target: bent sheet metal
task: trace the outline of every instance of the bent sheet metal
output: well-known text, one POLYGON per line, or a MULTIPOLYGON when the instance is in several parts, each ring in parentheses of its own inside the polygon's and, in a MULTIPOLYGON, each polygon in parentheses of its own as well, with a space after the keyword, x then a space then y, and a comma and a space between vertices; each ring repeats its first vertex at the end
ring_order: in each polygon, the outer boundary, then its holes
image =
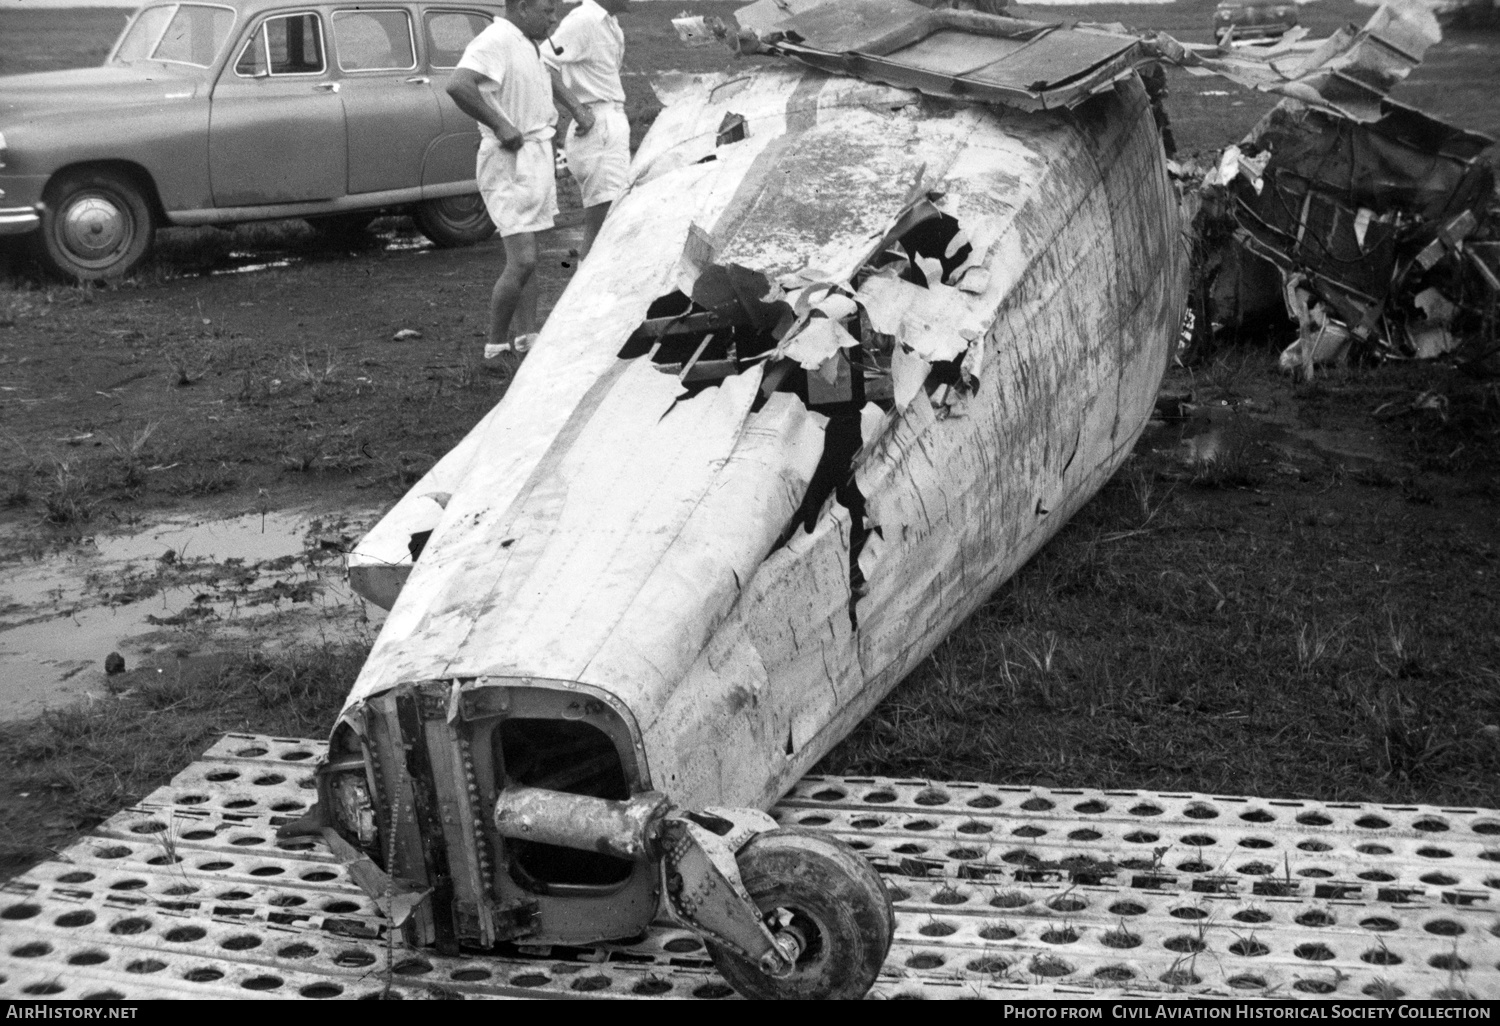
MULTIPOLYGON (((940 81, 892 82, 869 61, 823 71, 817 54, 727 75, 679 76, 662 89, 668 103, 635 156, 631 182, 501 402, 355 549, 350 580, 391 612, 336 725, 319 783, 324 822, 381 863, 393 887, 427 895, 412 917, 412 937, 442 947, 586 943, 638 935, 663 911, 699 930, 735 987, 757 995, 859 994, 878 974, 893 928, 886 891, 848 848, 769 827, 761 814, 1086 502, 1127 456, 1146 421, 1181 324, 1188 272, 1183 216, 1145 89, 1128 64, 1137 42, 1101 34, 1082 39, 1029 103, 956 103, 940 81), (804 869, 820 884, 798 893, 804 869)), ((892 0, 800 11, 798 38, 864 46, 866 26, 894 26, 892 0)), ((981 66, 997 83, 1054 33, 995 34, 977 20, 969 34, 1012 48, 981 66)), ((920 23, 913 45, 988 14, 920 23)))
POLYGON ((1346 26, 1324 40, 1303 42, 1303 32, 1267 49, 1235 50, 1182 44, 1164 33, 1142 38, 1118 26, 1033 21, 975 11, 932 8, 912 0, 829 0, 789 4, 784 0, 760 0, 735 16, 749 35, 743 48, 788 56, 825 70, 917 89, 930 94, 1000 103, 1023 109, 1074 107, 1144 62, 1161 59, 1185 67, 1190 73, 1223 76, 1245 87, 1288 96, 1365 122, 1380 117, 1382 98, 1420 62, 1427 48, 1441 38, 1440 28, 1429 6, 1417 2, 1389 3, 1379 8, 1363 27, 1346 26))

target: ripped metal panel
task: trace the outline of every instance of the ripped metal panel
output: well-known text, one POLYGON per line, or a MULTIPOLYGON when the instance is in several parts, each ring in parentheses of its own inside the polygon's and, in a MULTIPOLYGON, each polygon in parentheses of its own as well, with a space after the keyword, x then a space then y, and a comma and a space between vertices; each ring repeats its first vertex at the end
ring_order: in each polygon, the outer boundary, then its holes
POLYGON ((1222 76, 1248 88, 1283 95, 1365 123, 1382 117, 1382 100, 1421 61, 1428 47, 1441 39, 1441 29, 1430 5, 1417 0, 1386 0, 1361 29, 1343 28, 1306 53, 1273 53, 1256 55, 1243 51, 1209 57, 1162 34, 1150 41, 1149 50, 1196 73, 1222 76))
POLYGON ((1054 174, 1038 181, 1008 227, 1014 241, 997 241, 1016 280, 1003 292, 991 326, 974 348, 985 353, 971 397, 937 421, 927 395, 918 393, 909 412, 860 464, 856 477, 875 529, 859 560, 869 591, 858 603, 863 664, 871 675, 920 658, 1055 530, 1128 453, 1167 359, 1165 343, 1180 311, 1185 254, 1174 232, 1175 204, 1155 153, 1129 126, 1151 115, 1142 95, 1129 93, 1111 102, 1107 120, 1118 132, 1059 155, 1054 174))
MULTIPOLYGON (((836 836, 860 849, 883 873, 896 910, 896 940, 872 996, 976 997, 1003 1000, 1059 998, 1500 998, 1500 936, 1494 929, 1500 892, 1500 811, 1193 794, 1029 788, 959 782, 809 776, 797 782, 771 811, 779 823, 836 836)), ((232 734, 216 743, 198 763, 57 857, 0 886, 0 999, 355 998, 391 993, 405 998, 642 997, 716 999, 731 996, 695 935, 662 924, 633 944, 450 955, 389 944, 384 920, 318 841, 277 842, 274 824, 306 799, 307 760, 285 757, 322 754, 321 742, 232 734), (251 875, 271 865, 280 875, 251 875)))
POLYGON ((821 733, 851 705, 863 703, 863 680, 850 619, 849 551, 851 527, 848 511, 834 503, 811 532, 795 530, 785 546, 773 553, 746 584, 728 618, 653 720, 641 726, 659 785, 674 793, 721 795, 723 804, 767 806, 827 751, 830 742, 821 733))
POLYGON ((931 95, 1001 103, 1028 110, 1074 107, 1121 75, 1129 74, 1140 53, 1138 39, 1094 29, 1079 29, 968 10, 932 9, 909 0, 832 0, 771 20, 766 1, 736 13, 741 25, 757 33, 759 49, 790 56, 821 70, 916 89, 931 95))
POLYGON ((826 71, 920 90, 925 94, 1008 105, 1026 110, 1076 106, 1144 63, 1162 59, 1185 67, 1192 73, 1225 77, 1247 88, 1281 94, 1366 122, 1380 118, 1382 101, 1442 35, 1432 8, 1421 0, 1387 0, 1359 30, 1347 27, 1316 43, 1288 43, 1265 51, 1235 50, 1183 44, 1162 33, 1146 38, 1114 33, 1101 26, 1075 27, 965 10, 931 9, 908 0, 834 0, 793 8, 773 0, 762 0, 736 13, 740 22, 753 36, 756 50, 789 56, 826 71))
POLYGON ((1226 186, 1241 245, 1280 270, 1289 284, 1287 309, 1295 315, 1304 335, 1283 357, 1284 365, 1305 370, 1346 350, 1353 336, 1411 356, 1431 356, 1457 345, 1449 327, 1455 307, 1434 285, 1459 300, 1484 295, 1488 284, 1465 263, 1466 239, 1489 220, 1494 172, 1475 157, 1492 139, 1453 127, 1386 99, 1378 119, 1363 123, 1286 99, 1264 117, 1244 144, 1259 155, 1249 159, 1236 148, 1224 157, 1213 183, 1226 186), (1417 295, 1430 295, 1426 304, 1413 301, 1417 295))

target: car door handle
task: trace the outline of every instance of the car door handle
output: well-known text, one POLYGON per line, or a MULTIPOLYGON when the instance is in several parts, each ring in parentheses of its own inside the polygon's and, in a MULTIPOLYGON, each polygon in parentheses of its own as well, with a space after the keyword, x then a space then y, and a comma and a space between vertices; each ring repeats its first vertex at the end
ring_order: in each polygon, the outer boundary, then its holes
POLYGON ((339 82, 325 82, 313 85, 315 90, 333 93, 339 92, 339 82))
POLYGON ((411 84, 420 84, 425 85, 430 83, 430 78, 426 76, 414 76, 405 80, 406 83, 411 84))

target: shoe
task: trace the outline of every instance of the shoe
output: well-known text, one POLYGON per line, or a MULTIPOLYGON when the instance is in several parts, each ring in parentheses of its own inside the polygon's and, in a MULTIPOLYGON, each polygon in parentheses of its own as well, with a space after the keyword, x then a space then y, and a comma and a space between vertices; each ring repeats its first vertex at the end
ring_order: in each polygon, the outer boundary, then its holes
POLYGON ((533 346, 538 336, 538 333, 527 333, 529 334, 519 335, 514 338, 511 344, 513 350, 517 353, 524 353, 530 350, 533 346))
POLYGON ((491 360, 503 354, 513 351, 512 343, 508 342, 495 344, 487 343, 484 349, 484 359, 491 360))

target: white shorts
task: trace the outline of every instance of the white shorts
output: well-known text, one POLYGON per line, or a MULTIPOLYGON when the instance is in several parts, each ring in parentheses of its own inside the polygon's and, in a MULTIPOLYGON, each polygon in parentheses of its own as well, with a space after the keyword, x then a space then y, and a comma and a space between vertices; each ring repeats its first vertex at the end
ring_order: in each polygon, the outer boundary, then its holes
POLYGON ((558 210, 553 156, 550 140, 526 140, 518 151, 511 152, 486 139, 479 148, 476 167, 476 178, 489 215, 502 237, 551 229, 558 210))
POLYGON ((596 121, 593 128, 581 137, 576 134, 576 122, 570 124, 566 138, 565 151, 568 168, 580 185, 582 206, 587 207, 614 202, 623 193, 627 184, 630 159, 629 146, 630 129, 622 104, 597 103, 589 105, 596 121))

